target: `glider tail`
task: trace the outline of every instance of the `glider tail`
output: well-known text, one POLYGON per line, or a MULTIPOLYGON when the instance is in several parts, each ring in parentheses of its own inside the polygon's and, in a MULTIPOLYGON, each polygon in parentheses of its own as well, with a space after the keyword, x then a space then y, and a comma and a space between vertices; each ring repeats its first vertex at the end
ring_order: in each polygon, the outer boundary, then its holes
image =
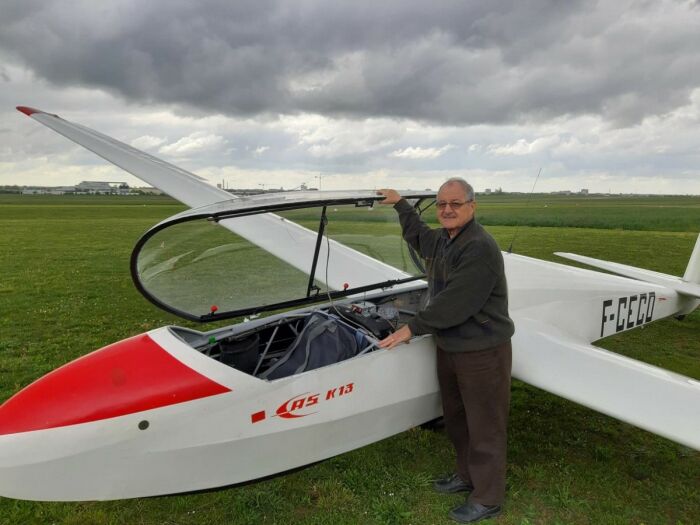
POLYGON ((570 253, 555 252, 556 255, 619 275, 630 278, 665 286, 675 291, 685 299, 680 309, 675 315, 679 317, 685 316, 695 310, 700 304, 700 234, 697 239, 685 272, 682 278, 670 275, 612 262, 570 253))
POLYGON ((691 283, 700 284, 700 234, 697 239, 687 267, 682 280, 691 283))
MULTIPOLYGON (((685 272, 683 277, 683 281, 697 285, 700 289, 700 236, 699 234, 685 272)), ((700 306, 700 299, 696 296, 695 300, 689 300, 690 305, 681 312, 680 315, 687 315, 700 306)))

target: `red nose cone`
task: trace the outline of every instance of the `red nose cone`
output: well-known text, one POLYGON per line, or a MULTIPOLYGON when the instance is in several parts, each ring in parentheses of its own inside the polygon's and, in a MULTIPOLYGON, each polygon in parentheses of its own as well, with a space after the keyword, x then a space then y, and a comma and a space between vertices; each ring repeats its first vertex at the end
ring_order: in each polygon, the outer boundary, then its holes
POLYGON ((0 406, 0 435, 52 428, 116 417, 224 393, 231 390, 189 368, 172 356, 146 335, 139 335, 108 346, 74 361, 50 373, 28 386, 0 406))

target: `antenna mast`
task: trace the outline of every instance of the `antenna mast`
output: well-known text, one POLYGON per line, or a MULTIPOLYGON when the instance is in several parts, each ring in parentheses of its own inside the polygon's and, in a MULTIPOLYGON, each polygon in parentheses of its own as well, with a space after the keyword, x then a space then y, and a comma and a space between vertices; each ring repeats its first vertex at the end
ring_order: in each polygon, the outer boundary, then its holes
MULTIPOLYGON (((540 167, 527 201, 526 204, 526 208, 528 207, 532 197, 534 190, 539 178, 542 171, 542 167, 540 167)), ((507 249, 508 253, 512 253, 513 246, 519 229, 519 224, 516 224, 516 228, 508 250, 507 249)))

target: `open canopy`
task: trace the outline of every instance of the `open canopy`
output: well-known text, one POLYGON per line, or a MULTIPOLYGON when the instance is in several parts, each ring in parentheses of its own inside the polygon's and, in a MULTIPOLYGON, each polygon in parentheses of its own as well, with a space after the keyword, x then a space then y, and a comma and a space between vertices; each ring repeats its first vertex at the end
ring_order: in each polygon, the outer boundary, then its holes
MULTIPOLYGON (((180 213, 151 228, 137 243, 132 254, 131 265, 132 276, 137 287, 151 302, 172 313, 195 321, 211 321, 301 305, 392 286, 422 278, 422 265, 402 239, 397 215, 391 206, 374 206, 382 198, 372 191, 338 192, 311 191, 268 194, 239 198, 180 213)), ((417 204, 434 201, 434 192, 405 192, 404 196, 417 204)))

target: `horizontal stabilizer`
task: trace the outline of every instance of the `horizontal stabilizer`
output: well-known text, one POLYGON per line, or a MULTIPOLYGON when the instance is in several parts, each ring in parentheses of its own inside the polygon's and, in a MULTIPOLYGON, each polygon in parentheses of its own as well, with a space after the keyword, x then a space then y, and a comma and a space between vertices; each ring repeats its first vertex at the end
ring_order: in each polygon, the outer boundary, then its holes
POLYGON ((688 446, 700 451, 700 381, 695 380, 573 339, 553 326, 528 319, 514 319, 517 328, 514 339, 513 366, 513 376, 526 382, 583 405, 688 446))
POLYGON ((571 253, 555 252, 555 255, 571 260, 575 261, 619 275, 638 280, 668 287, 679 293, 696 299, 700 299, 700 285, 692 282, 687 282, 678 277, 622 264, 589 257, 571 253))

